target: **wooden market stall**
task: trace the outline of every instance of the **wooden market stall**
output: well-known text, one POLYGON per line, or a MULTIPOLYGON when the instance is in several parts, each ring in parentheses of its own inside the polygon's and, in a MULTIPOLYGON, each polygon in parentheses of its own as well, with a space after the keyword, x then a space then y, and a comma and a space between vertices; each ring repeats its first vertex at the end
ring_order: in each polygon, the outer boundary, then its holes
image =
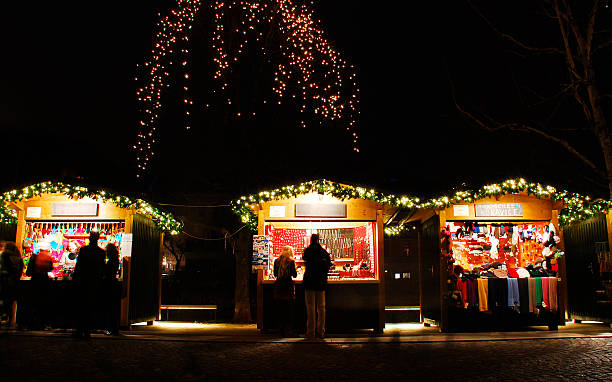
POLYGON ((52 282, 48 305, 50 312, 49 319, 53 327, 68 327, 72 325, 73 293, 70 281, 76 260, 75 255, 80 247, 88 243, 89 234, 93 229, 100 232, 99 246, 104 247, 109 243, 114 243, 119 247, 121 260, 119 279, 122 291, 121 296, 121 326, 126 327, 136 322, 158 320, 160 313, 161 285, 161 264, 160 255, 164 232, 178 233, 182 227, 171 215, 161 212, 142 200, 60 183, 45 182, 0 194, 0 214, 6 225, 14 227, 14 240, 20 248, 25 265, 21 285, 24 295, 19 311, 18 319, 28 321, 28 305, 33 294, 29 280, 25 273, 29 259, 43 245, 50 247, 53 260, 53 269, 49 274, 52 282))
POLYGON ((234 203, 234 209, 256 232, 252 267, 257 274, 257 323, 260 330, 276 328, 272 293, 274 281, 273 264, 285 245, 293 246, 298 274, 296 285, 295 326, 298 330, 305 328, 305 315, 304 294, 301 282, 304 270, 304 264, 301 258, 312 233, 319 233, 322 246, 331 254, 333 265, 329 273, 326 296, 327 324, 328 330, 362 329, 366 328, 383 331, 385 324, 384 263, 383 225, 395 208, 386 204, 379 194, 373 191, 322 180, 243 197, 234 203), (260 245, 263 240, 265 250, 257 250, 260 245))
POLYGON ((440 326, 441 331, 482 330, 546 324, 551 330, 564 323, 567 316, 567 283, 562 226, 592 215, 603 208, 586 197, 518 179, 486 187, 476 192, 460 192, 451 197, 443 197, 422 203, 405 222, 418 228, 419 234, 420 262, 421 315, 423 322, 440 326), (532 283, 539 293, 535 301, 531 297, 532 283))

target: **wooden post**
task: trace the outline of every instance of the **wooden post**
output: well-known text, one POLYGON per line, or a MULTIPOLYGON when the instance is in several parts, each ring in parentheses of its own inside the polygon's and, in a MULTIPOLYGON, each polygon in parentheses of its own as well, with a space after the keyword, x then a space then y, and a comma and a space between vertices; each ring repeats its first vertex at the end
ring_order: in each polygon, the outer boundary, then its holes
POLYGON ((422 248, 421 244, 422 236, 422 225, 419 224, 417 234, 417 252, 418 274, 419 304, 419 308, 420 322, 423 322, 424 320, 422 308, 423 301, 422 270, 422 248))
POLYGON ((263 273, 263 269, 257 269, 257 329, 263 330, 263 273))
POLYGON ((131 264, 131 257, 124 257, 122 261, 122 285, 120 326, 130 328, 129 317, 130 284, 131 264))
MULTIPOLYGON (((558 285, 557 289, 558 301, 559 321, 563 326, 568 319, 569 321, 567 281, 567 271, 565 258, 566 254, 562 258, 558 259, 558 285)), ((560 239, 560 241, 557 245, 557 248, 562 251, 565 251, 563 233, 561 229, 560 231, 558 218, 559 212, 558 210, 552 210, 552 214, 551 221, 554 225, 560 239)))
POLYGON ((158 310, 157 316, 157 320, 161 320, 161 310, 162 288, 162 272, 163 254, 164 248, 163 244, 164 240, 164 235, 163 231, 160 235, 160 252, 159 250, 160 255, 158 267, 158 291, 157 312, 158 310))
POLYGON ((384 240, 383 213, 382 209, 378 209, 377 212, 376 228, 377 234, 377 252, 378 262, 377 266, 379 283, 378 294, 378 308, 379 312, 378 327, 374 329, 379 333, 383 333, 385 326, 386 317, 385 316, 385 285, 384 262, 384 240))
POLYGON ((21 209, 17 210, 18 214, 18 219, 16 233, 15 243, 21 254, 22 252, 23 255, 23 241, 24 239, 26 222, 25 221, 25 211, 22 207, 21 209))
MULTIPOLYGON (((438 257, 440 265, 440 308, 441 306, 440 315, 440 324, 439 328, 441 332, 448 332, 448 300, 446 297, 448 287, 447 286, 447 281, 448 277, 447 270, 447 261, 446 257, 438 253, 438 257)), ((446 224, 446 213, 443 209, 439 214, 439 227, 438 234, 445 228, 446 224)))

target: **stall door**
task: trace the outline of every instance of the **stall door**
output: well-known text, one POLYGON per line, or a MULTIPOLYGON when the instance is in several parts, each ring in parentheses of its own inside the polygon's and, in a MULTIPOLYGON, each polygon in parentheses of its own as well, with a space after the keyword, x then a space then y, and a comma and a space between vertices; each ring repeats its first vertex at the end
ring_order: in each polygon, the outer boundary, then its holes
POLYGON ((612 270, 608 240, 608 236, 606 216, 602 214, 583 222, 573 224, 563 229, 567 270, 568 308, 570 318, 584 320, 594 320, 612 322, 612 270))
POLYGON ((440 293, 440 240, 439 235, 440 229, 439 216, 435 215, 422 225, 421 244, 421 278, 422 298, 421 311, 424 322, 440 324, 441 316, 440 293))
POLYGON ((153 222, 149 219, 140 215, 134 215, 133 226, 133 236, 132 259, 130 281, 130 296, 129 317, 130 323, 156 320, 159 310, 160 257, 160 242, 161 234, 153 222))
POLYGON ((418 252, 418 240, 417 231, 412 231, 413 235, 402 238, 386 238, 384 244, 384 266, 385 288, 386 322, 418 322, 420 319, 420 310, 418 252))

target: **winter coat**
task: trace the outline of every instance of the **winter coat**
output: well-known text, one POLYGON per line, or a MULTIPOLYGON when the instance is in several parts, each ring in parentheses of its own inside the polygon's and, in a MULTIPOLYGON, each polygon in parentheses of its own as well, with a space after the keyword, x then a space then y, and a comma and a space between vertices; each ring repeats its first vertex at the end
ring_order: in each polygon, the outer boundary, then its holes
POLYGON ((275 299, 290 300, 295 298, 295 290, 294 283, 292 277, 297 277, 295 262, 291 259, 289 266, 289 277, 279 277, 280 257, 274 261, 274 274, 277 278, 274 285, 273 295, 275 299))
POLYGON ((323 291, 327 289, 327 280, 328 272, 331 266, 331 261, 330 254, 322 248, 320 244, 312 244, 305 249, 303 257, 305 264, 305 268, 306 268, 303 280, 304 289, 323 291))

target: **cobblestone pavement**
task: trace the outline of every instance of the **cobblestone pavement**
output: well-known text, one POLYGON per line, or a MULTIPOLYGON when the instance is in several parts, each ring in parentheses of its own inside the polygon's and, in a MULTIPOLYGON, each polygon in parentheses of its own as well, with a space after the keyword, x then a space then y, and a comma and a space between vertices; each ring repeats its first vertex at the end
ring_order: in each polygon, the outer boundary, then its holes
POLYGON ((608 381, 612 380, 612 338, 563 338, 492 341, 415 343, 386 342, 334 343, 293 342, 289 343, 267 342, 205 342, 170 340, 144 340, 124 337, 112 338, 95 338, 90 341, 76 340, 66 336, 11 335, 0 333, 0 381, 44 381, 51 380, 74 381, 222 381, 231 380, 274 381, 278 380, 347 381, 413 380, 418 381, 608 381))

